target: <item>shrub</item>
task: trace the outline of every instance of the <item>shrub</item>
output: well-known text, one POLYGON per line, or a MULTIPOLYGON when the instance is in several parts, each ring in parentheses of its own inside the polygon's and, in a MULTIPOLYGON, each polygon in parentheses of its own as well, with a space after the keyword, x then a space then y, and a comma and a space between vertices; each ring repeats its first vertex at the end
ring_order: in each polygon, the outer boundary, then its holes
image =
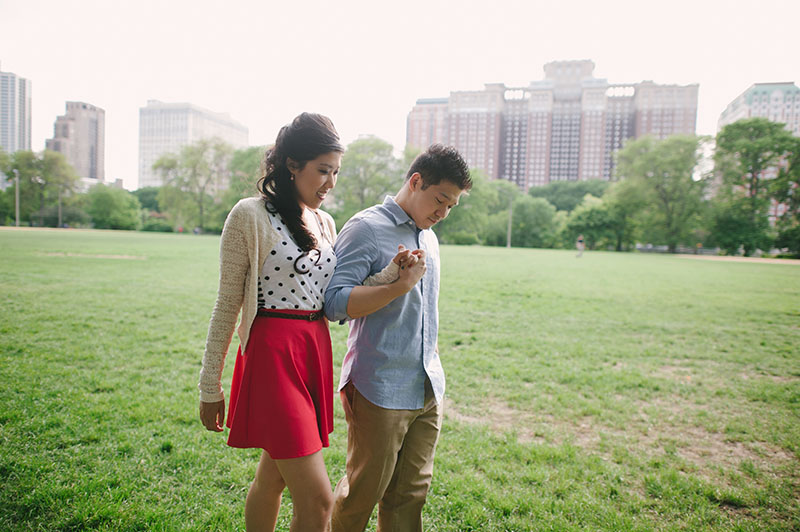
POLYGON ((173 227, 165 219, 152 217, 145 221, 142 227, 141 231, 162 232, 173 232, 173 227))

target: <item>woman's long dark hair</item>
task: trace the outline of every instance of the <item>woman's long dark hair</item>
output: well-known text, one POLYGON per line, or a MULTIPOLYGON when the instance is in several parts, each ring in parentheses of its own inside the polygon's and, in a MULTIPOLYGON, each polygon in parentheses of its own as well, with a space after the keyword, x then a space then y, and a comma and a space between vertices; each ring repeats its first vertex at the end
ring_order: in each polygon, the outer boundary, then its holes
POLYGON ((303 168, 305 164, 321 155, 332 152, 345 152, 331 120, 323 115, 308 113, 302 113, 293 120, 291 124, 282 127, 277 136, 274 146, 267 150, 265 157, 264 174, 257 183, 257 187, 273 211, 280 215, 298 246, 303 250, 304 255, 317 247, 317 241, 304 224, 302 218, 303 211, 299 204, 296 188, 286 161, 290 158, 303 168))

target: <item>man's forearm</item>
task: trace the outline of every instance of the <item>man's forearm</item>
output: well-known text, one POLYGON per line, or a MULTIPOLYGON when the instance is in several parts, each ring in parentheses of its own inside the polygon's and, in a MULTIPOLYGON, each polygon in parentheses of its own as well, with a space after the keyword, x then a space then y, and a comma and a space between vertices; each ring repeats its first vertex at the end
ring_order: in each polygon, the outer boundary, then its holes
POLYGON ((408 290, 402 283, 395 282, 387 285, 371 286, 359 286, 353 287, 348 300, 347 307, 347 313, 350 318, 359 318, 370 314, 384 307, 396 298, 405 294, 408 290))

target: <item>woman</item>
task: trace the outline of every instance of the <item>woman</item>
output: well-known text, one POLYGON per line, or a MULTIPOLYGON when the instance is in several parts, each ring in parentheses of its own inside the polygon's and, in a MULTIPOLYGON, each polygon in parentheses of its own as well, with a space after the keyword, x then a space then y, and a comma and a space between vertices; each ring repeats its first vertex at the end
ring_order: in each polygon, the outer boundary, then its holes
POLYGON ((242 317, 238 332, 241 343, 235 364, 227 423, 230 430, 228 446, 264 449, 246 500, 245 517, 247 531, 275 529, 283 489, 288 486, 293 502, 292 531, 318 531, 327 529, 332 503, 331 487, 321 452, 333 427, 333 386, 331 345, 327 322, 322 315, 322 298, 336 261, 332 248, 336 230, 331 216, 318 209, 329 191, 335 186, 344 149, 329 118, 304 112, 279 131, 274 147, 267 152, 265 173, 257 185, 263 197, 243 199, 231 210, 221 236, 219 292, 210 322, 200 381, 200 417, 207 430, 220 432, 224 418, 224 396, 220 382, 224 360, 240 309, 242 317))

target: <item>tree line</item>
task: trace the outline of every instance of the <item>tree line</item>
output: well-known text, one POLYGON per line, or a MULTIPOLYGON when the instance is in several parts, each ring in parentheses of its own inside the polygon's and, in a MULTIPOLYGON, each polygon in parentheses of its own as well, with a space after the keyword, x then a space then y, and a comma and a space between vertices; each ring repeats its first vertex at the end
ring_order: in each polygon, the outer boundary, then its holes
MULTIPOLYGON (((632 250, 637 242, 663 246, 672 252, 682 247, 717 247, 730 254, 777 248, 800 255, 800 140, 784 129, 784 125, 753 117, 725 126, 715 138, 677 135, 662 140, 646 137, 629 141, 617 154, 613 180, 561 181, 530 189, 527 194, 506 180, 489 180, 480 170, 473 170, 474 187, 449 217, 434 227, 442 243, 547 248, 571 248, 582 234, 588 249, 632 250), (714 142, 713 166, 703 167, 703 151, 714 142)), ((130 191, 99 185, 79 193, 79 180, 62 155, 55 152, 0 154, 0 169, 11 183, 0 195, 0 223, 14 223, 14 170, 20 175, 21 218, 26 224, 42 226, 91 226, 95 228, 219 232, 231 207, 241 198, 257 194, 256 183, 261 174, 265 146, 236 150, 218 139, 205 139, 161 157, 154 165, 165 185, 130 191)), ((416 153, 410 149, 397 158, 390 143, 369 135, 350 143, 344 156, 339 181, 325 205, 340 228, 353 214, 395 193, 403 182, 405 171, 416 153)))

